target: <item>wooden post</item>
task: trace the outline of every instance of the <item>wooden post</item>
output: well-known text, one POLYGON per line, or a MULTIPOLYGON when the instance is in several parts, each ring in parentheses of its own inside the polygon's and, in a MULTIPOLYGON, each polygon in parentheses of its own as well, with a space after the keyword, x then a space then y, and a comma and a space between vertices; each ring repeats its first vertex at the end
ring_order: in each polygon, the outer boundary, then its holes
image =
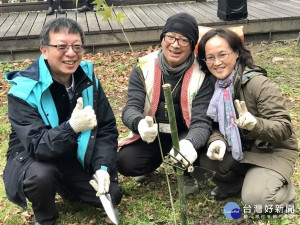
MULTIPOLYGON (((162 85, 165 97, 165 101, 167 105, 167 108, 170 126, 173 147, 179 150, 180 150, 179 145, 179 140, 177 128, 176 120, 173 102, 171 91, 171 85, 169 84, 162 85)), ((181 224, 183 225, 187 225, 187 214, 186 203, 184 185, 183 179, 184 173, 184 171, 177 168, 176 167, 176 172, 178 184, 178 188, 180 204, 180 212, 181 224)), ((177 163, 177 166, 182 167, 181 163, 177 163)), ((174 151, 174 155, 176 156, 178 152, 174 151)))

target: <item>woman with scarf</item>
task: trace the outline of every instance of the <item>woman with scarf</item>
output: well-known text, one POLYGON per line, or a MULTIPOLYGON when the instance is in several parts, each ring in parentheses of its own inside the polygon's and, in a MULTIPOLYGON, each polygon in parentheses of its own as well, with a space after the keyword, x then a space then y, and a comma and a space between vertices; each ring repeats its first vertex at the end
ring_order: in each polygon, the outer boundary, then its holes
MULTIPOLYGON (((177 125, 180 141, 180 154, 177 155, 177 159, 181 161, 182 155, 192 164, 197 158, 199 149, 204 147, 212 131, 212 121, 206 114, 207 108, 213 93, 213 84, 200 69, 199 65, 194 54, 194 49, 199 37, 197 21, 187 13, 178 13, 168 18, 166 23, 160 36, 161 45, 161 49, 142 57, 139 61, 140 67, 135 66, 130 74, 126 105, 122 113, 122 117, 123 123, 132 131, 127 137, 119 141, 120 150, 118 154, 117 161, 118 169, 120 173, 126 176, 134 176, 137 182, 141 181, 158 168, 161 164, 163 159, 159 148, 158 131, 164 157, 169 153, 174 157, 174 152, 171 138, 169 120, 162 85, 168 83, 171 85, 171 89, 174 105, 177 125), (153 117, 157 118, 153 125, 153 117)), ((189 176, 184 176, 185 188, 185 194, 197 193, 199 189, 198 184, 195 179, 189 176)))
POLYGON ((198 52, 198 60, 204 72, 216 78, 214 94, 208 108, 207 115, 213 119, 218 128, 209 139, 207 153, 200 156, 200 165, 217 172, 212 181, 217 185, 210 194, 216 199, 221 200, 241 192, 242 203, 252 206, 259 205, 264 207, 271 204, 274 208, 280 205, 284 208, 295 203, 296 195, 291 179, 295 162, 298 155, 298 143, 292 128, 291 119, 287 110, 284 105, 284 99, 278 86, 268 78, 266 70, 254 65, 250 51, 245 48, 241 39, 233 32, 226 29, 217 28, 209 31, 203 36, 200 42, 198 52))

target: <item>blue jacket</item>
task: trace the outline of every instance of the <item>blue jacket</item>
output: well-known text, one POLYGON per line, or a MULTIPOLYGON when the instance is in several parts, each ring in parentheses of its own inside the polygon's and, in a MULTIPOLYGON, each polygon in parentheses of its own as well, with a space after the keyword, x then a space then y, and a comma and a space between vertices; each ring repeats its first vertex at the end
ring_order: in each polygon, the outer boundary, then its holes
POLYGON ((26 170, 33 160, 42 161, 51 161, 61 157, 66 157, 70 153, 77 152, 77 157, 80 162, 87 172, 93 173, 102 166, 107 166, 109 174, 116 170, 116 163, 117 141, 118 133, 115 118, 109 103, 98 80, 93 73, 93 64, 82 61, 79 67, 75 73, 80 75, 83 79, 76 86, 74 96, 72 101, 76 103, 77 98, 83 96, 84 107, 90 105, 95 111, 97 119, 97 126, 91 130, 76 134, 69 124, 68 119, 60 122, 57 107, 59 101, 55 102, 51 93, 50 88, 53 83, 52 77, 43 57, 43 55, 24 71, 16 71, 7 73, 6 78, 12 86, 8 94, 8 110, 9 118, 12 128, 7 156, 7 163, 4 172, 3 177, 8 198, 17 204, 25 208, 26 202, 23 190, 23 180, 26 170), (80 89, 80 93, 76 92, 80 89))

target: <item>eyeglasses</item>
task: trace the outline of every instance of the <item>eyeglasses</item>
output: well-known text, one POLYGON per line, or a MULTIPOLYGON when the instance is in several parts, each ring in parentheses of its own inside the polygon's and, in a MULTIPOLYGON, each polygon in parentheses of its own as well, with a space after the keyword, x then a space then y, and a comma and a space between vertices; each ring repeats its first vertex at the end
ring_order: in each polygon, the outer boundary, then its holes
POLYGON ((58 48, 56 49, 60 52, 66 53, 69 49, 69 47, 71 47, 75 53, 81 53, 85 50, 84 49, 83 45, 76 44, 74 45, 67 45, 63 44, 55 45, 48 44, 47 46, 58 48))
MULTIPOLYGON (((222 53, 217 56, 218 60, 222 62, 225 60, 227 60, 225 59, 235 51, 233 51, 229 53, 222 53)), ((207 57, 203 59, 202 60, 208 64, 211 64, 215 62, 215 58, 214 56, 210 56, 208 57, 207 57)))
POLYGON ((173 36, 165 34, 164 37, 164 41, 170 44, 176 43, 174 42, 177 41, 179 45, 184 47, 189 46, 191 41, 189 39, 185 38, 177 38, 173 36))

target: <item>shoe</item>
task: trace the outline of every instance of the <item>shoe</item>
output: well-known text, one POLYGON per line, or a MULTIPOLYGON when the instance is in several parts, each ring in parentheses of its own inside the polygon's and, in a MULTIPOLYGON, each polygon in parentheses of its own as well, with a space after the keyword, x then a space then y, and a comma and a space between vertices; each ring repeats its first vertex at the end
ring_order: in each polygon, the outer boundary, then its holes
POLYGON ((65 10, 59 5, 57 10, 59 14, 65 14, 65 10))
POLYGON ((142 183, 149 179, 153 173, 153 172, 150 173, 134 177, 135 182, 138 183, 142 183))
POLYGON ((210 192, 210 196, 215 200, 219 201, 224 200, 231 197, 235 197, 240 193, 234 193, 222 194, 220 191, 218 186, 217 186, 210 192))
POLYGON ((83 7, 77 9, 78 12, 81 13, 89 11, 93 11, 93 7, 92 6, 90 7, 86 5, 81 6, 83 7))
POLYGON ((217 200, 221 200, 219 199, 220 197, 220 192, 218 186, 217 186, 214 188, 213 189, 210 193, 210 195, 213 199, 217 200))
POLYGON ((187 175, 184 175, 183 180, 184 178, 184 184, 185 196, 187 196, 193 194, 197 194, 199 191, 199 185, 197 180, 191 176, 187 175))
POLYGON ((53 15, 54 13, 54 8, 51 6, 49 6, 47 13, 47 15, 53 15))

